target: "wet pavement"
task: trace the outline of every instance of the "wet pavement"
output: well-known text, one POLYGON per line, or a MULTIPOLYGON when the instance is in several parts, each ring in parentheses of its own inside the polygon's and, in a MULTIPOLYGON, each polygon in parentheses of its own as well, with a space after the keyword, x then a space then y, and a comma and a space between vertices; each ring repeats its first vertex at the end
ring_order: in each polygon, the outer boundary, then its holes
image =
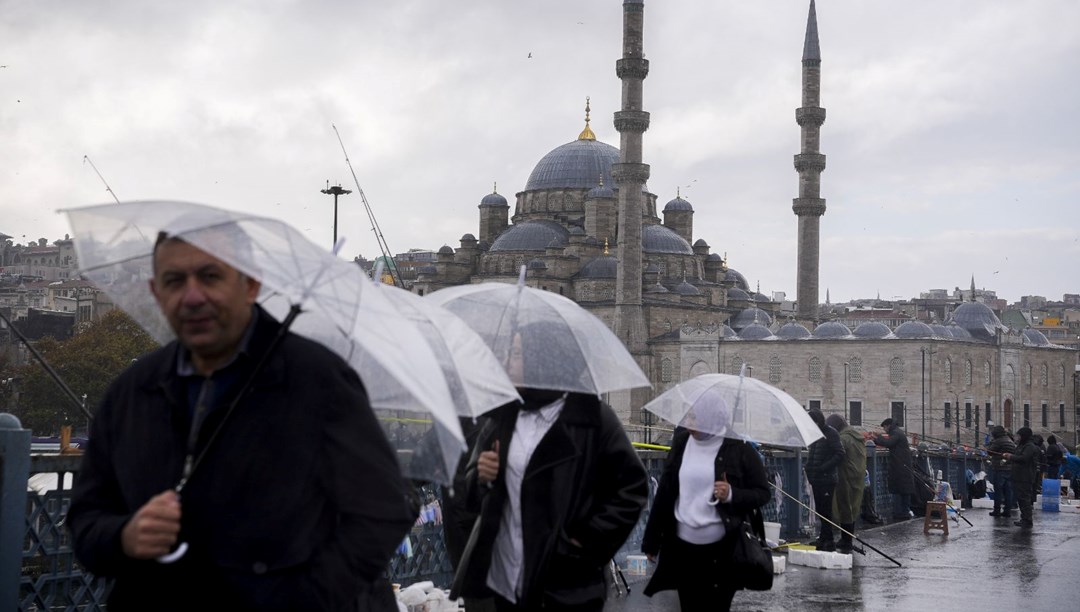
MULTIPOLYGON (((991 518, 988 509, 965 509, 962 515, 972 523, 950 520, 948 537, 936 530, 924 535, 922 518, 857 531, 856 536, 902 564, 898 566, 868 548, 865 556, 855 554, 851 570, 827 570, 787 564, 785 573, 776 576, 771 592, 738 591, 731 609, 751 611, 880 610, 899 612, 910 610, 1076 610, 1080 587, 1080 513, 1074 509, 1060 512, 1043 512, 1036 503, 1033 529, 1025 530, 1013 525, 1015 518, 991 518)), ((660 593, 650 598, 641 594, 648 577, 626 576, 630 586, 630 594, 610 598, 604 612, 668 612, 680 610, 674 591, 660 593)))

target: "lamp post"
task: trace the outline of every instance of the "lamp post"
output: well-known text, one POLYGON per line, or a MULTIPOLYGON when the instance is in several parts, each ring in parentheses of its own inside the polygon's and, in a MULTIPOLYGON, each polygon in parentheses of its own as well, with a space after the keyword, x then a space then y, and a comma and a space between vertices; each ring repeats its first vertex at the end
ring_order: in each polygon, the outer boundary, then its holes
POLYGON ((843 362, 844 370, 844 418, 846 423, 849 417, 848 416, 849 403, 848 402, 848 388, 849 366, 848 362, 843 362))
POLYGON ((334 186, 330 186, 327 180, 327 188, 322 190, 321 193, 334 196, 333 238, 333 246, 337 246, 338 230, 338 196, 351 193, 351 190, 343 189, 339 184, 334 186))

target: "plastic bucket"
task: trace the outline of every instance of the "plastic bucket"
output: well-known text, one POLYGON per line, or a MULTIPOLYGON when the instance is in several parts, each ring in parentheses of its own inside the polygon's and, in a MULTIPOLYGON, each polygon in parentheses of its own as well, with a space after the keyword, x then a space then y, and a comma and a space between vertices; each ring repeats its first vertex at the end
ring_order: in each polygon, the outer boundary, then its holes
POLYGON ((1044 479, 1042 490, 1042 510, 1045 512, 1060 512, 1060 481, 1057 479, 1044 479))
POLYGON ((781 526, 780 523, 774 522, 764 522, 764 526, 765 538, 767 542, 773 545, 778 545, 780 540, 780 530, 781 526))

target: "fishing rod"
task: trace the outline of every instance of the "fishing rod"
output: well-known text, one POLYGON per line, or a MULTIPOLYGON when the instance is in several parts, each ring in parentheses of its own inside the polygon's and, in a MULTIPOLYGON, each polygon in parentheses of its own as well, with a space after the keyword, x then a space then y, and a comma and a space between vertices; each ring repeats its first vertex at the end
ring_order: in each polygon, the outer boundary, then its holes
MULTIPOLYGON (((924 481, 919 476, 914 470, 914 469, 906 465, 902 464, 913 475, 913 479, 923 485, 935 497, 937 496, 937 492, 924 481)), ((953 504, 949 499, 941 499, 949 508, 952 508, 958 517, 963 519, 969 526, 974 527, 974 526, 953 504)))
POLYGON ((88 163, 97 175, 104 185, 108 193, 110 193, 117 204, 120 204, 120 201, 109 185, 93 163, 88 156, 89 155, 84 155, 83 160, 84 163, 88 163))
POLYGON ((93 416, 86 406, 86 395, 84 394, 81 399, 77 396, 71 388, 62 380, 58 374, 23 334, 12 323, 3 313, 0 313, 0 318, 6 325, 17 337, 38 361, 43 368, 80 410, 86 418, 92 419, 93 416))
MULTIPOLYGON (((866 542, 853 533, 846 530, 831 520, 824 517, 818 512, 790 494, 786 492, 783 488, 770 481, 769 484, 784 495, 801 506, 836 528, 841 532, 852 537, 852 538, 895 564, 901 568, 902 564, 875 547, 866 542)), ((853 549, 865 555, 865 551, 858 551, 858 549, 853 549)))
MULTIPOLYGON (((389 248, 385 241, 382 231, 379 227, 369 203, 360 185, 336 125, 332 124, 333 129, 341 147, 347 165, 353 178, 356 189, 360 196, 381 253, 385 260, 393 261, 389 248)), ((396 273, 396 265, 387 266, 393 285, 404 288, 404 282, 399 283, 396 273)))

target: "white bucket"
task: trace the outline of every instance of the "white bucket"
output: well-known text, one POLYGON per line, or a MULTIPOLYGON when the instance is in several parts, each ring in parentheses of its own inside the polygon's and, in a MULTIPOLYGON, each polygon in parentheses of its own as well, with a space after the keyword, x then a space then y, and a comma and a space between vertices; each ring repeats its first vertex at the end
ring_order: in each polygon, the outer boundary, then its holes
POLYGON ((780 538, 780 530, 781 526, 780 523, 774 522, 764 522, 765 539, 769 544, 774 546, 779 544, 780 538))

